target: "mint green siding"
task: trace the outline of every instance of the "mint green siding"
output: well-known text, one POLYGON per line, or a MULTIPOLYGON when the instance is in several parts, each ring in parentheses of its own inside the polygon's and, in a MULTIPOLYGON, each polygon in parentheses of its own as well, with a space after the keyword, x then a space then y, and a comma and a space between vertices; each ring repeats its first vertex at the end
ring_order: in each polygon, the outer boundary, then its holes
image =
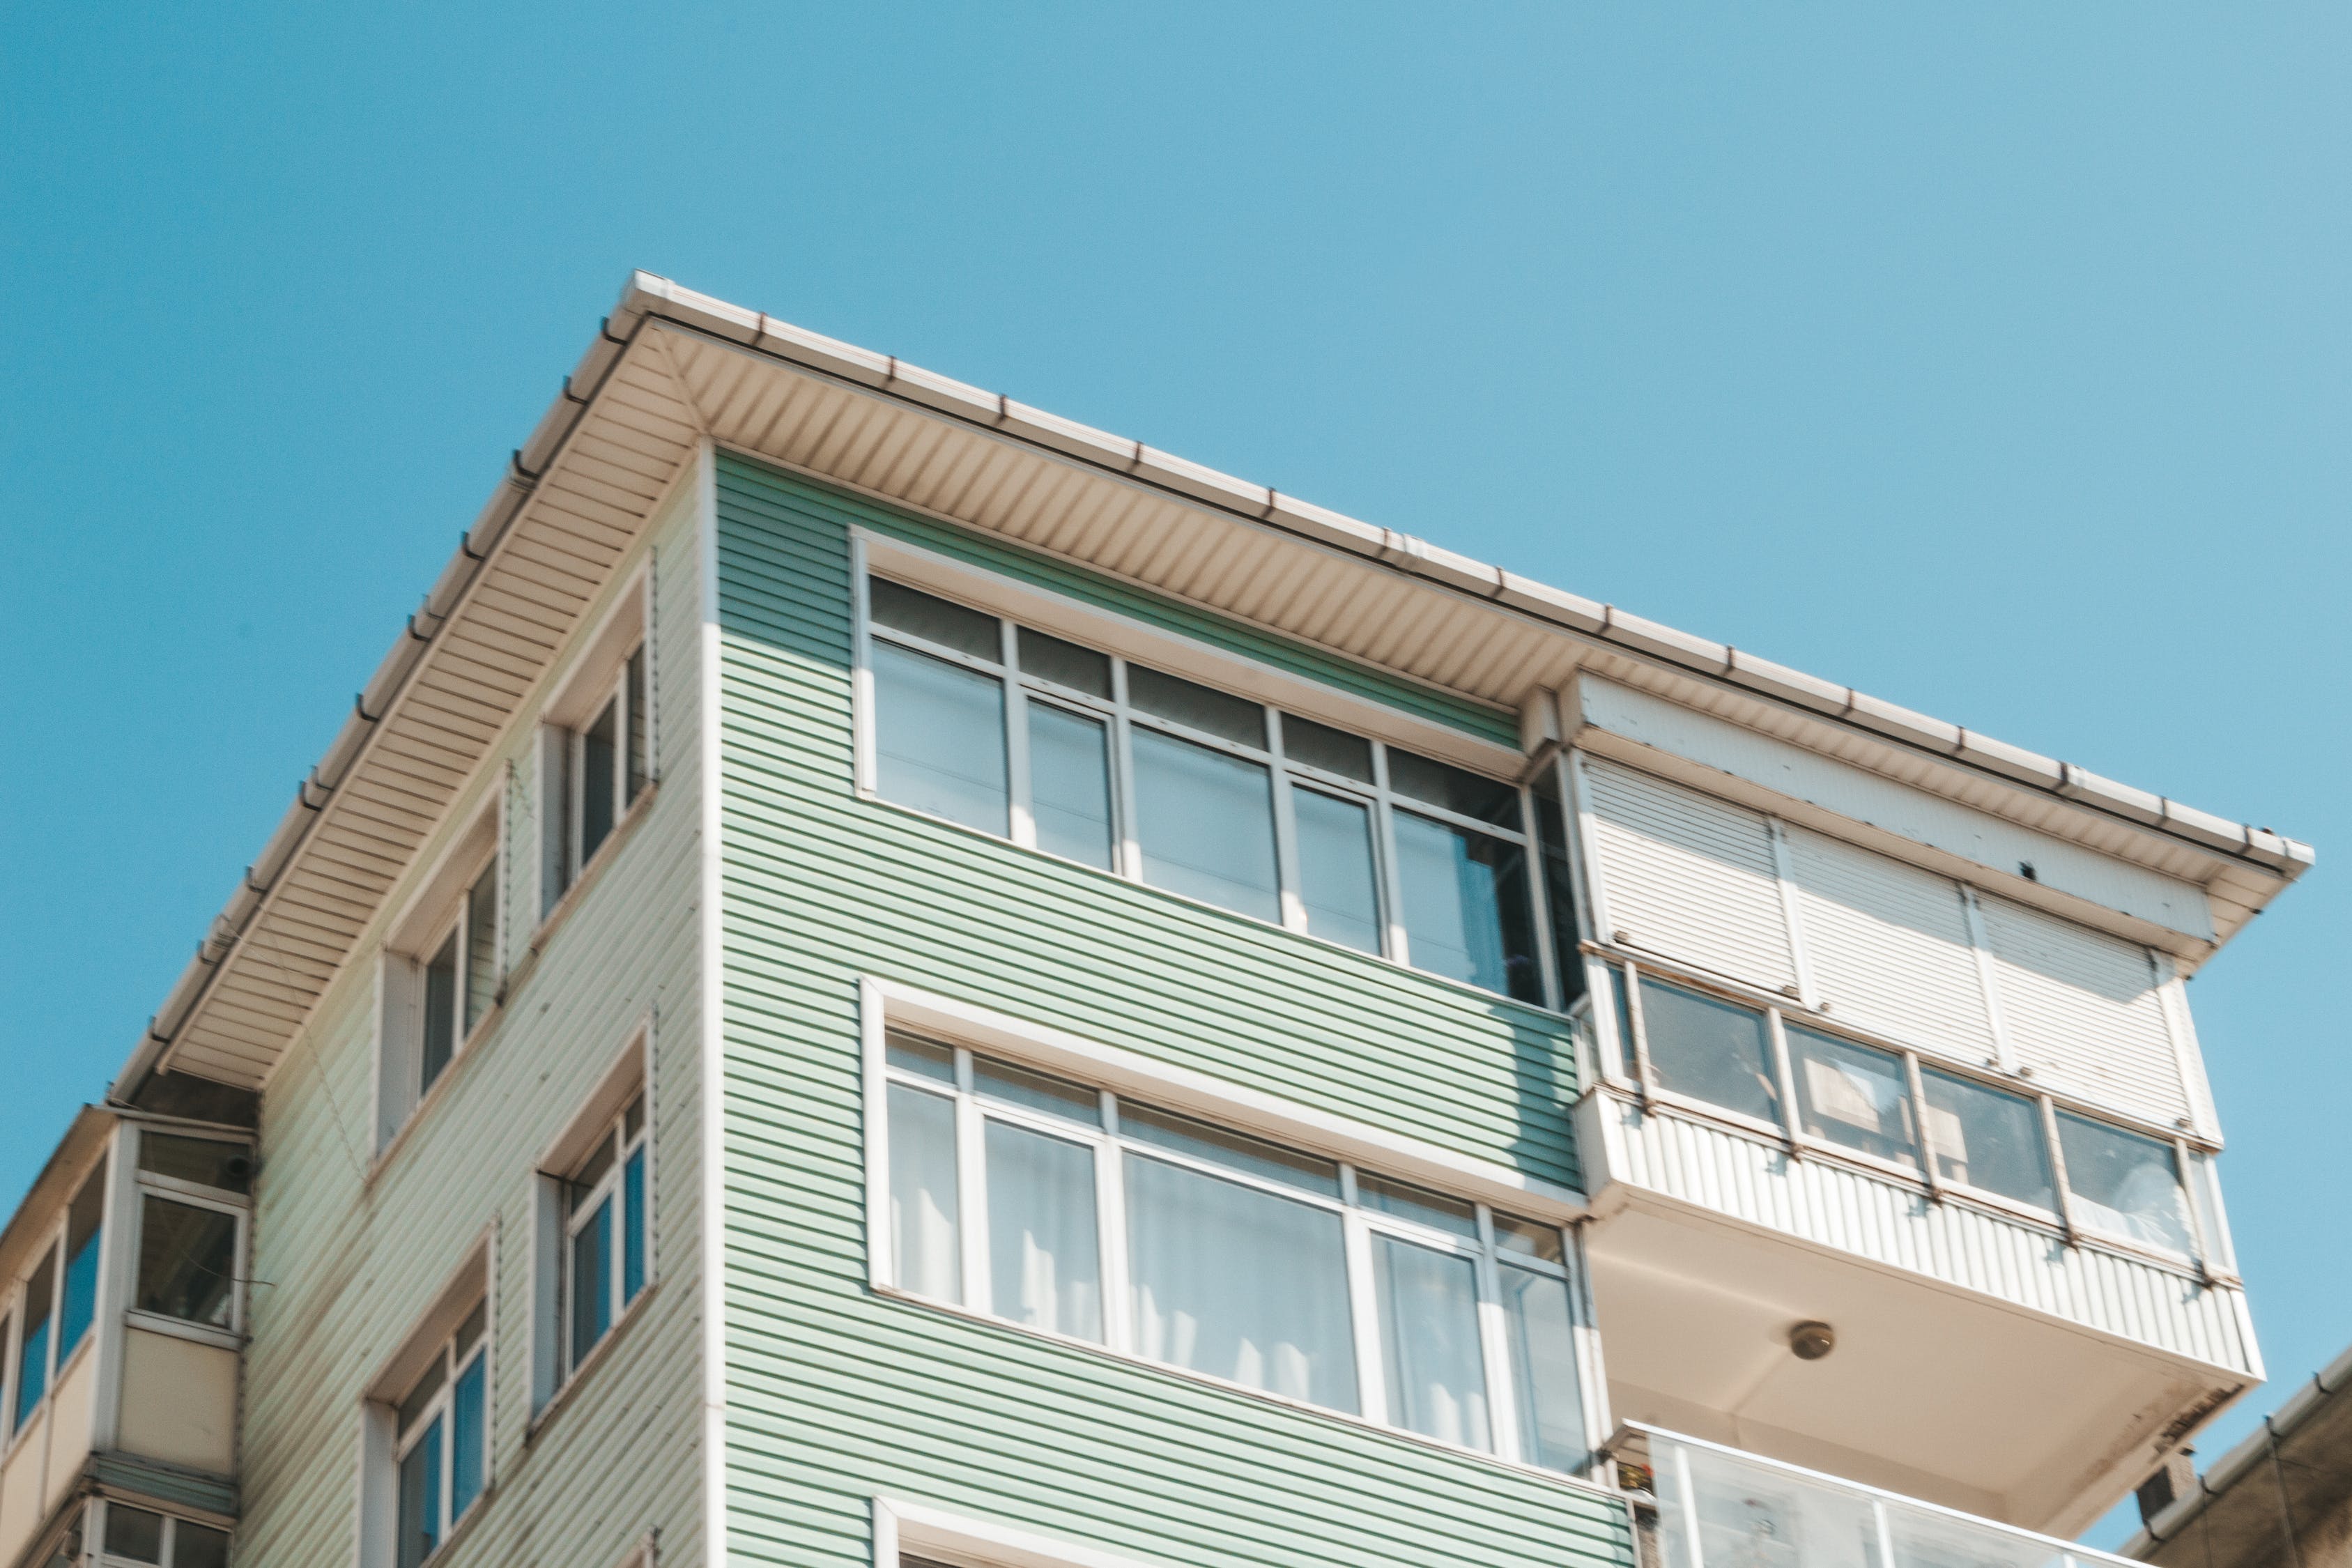
POLYGON ((1622 1508, 1591 1490, 874 1293, 866 1287, 857 1005, 862 975, 897 980, 1574 1186, 1572 1058, 1559 1023, 1542 1013, 857 797, 853 787, 851 525, 892 531, 1463 727, 1508 738, 1504 718, 1077 574, 723 456, 718 468, 722 702, 730 1551, 745 1562, 866 1563, 870 1500, 878 1493, 945 1506, 1169 1564, 1552 1564, 1628 1561, 1622 1508))
MULTIPOLYGON (((444 847, 497 795, 506 824, 512 892, 535 884, 536 694, 517 715, 286 1056, 265 1092, 242 1432, 244 1516, 236 1550, 239 1568, 304 1568, 354 1563, 363 1391, 485 1233, 494 1236, 490 1488, 440 1560, 450 1563, 526 1563, 616 1568, 631 1545, 658 1528, 666 1566, 702 1559, 699 938, 698 543, 689 487, 651 524, 658 750, 658 792, 473 1044, 455 1060, 397 1144, 372 1171, 377 943, 444 847), (530 1433, 533 1168, 649 1016, 655 1021, 655 1279, 641 1309, 551 1416, 530 1433)), ((524 960, 534 903, 526 896, 509 922, 506 959, 524 960)))

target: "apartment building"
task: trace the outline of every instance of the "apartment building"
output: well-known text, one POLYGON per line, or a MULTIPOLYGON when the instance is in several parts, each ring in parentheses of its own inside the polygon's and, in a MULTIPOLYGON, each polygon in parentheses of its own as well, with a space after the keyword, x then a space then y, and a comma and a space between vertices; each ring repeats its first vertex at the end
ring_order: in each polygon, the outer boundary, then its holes
POLYGON ((1213 1568, 1246 1564, 2033 1565, 2104 1560, 2064 1544, 2262 1376, 2215 1173, 2221 1142, 2183 984, 2312 861, 2305 847, 638 274, 203 942, 102 1104, 84 1112, 6 1231, 0 1561, 162 1568, 763 1563, 891 1568, 1213 1568))

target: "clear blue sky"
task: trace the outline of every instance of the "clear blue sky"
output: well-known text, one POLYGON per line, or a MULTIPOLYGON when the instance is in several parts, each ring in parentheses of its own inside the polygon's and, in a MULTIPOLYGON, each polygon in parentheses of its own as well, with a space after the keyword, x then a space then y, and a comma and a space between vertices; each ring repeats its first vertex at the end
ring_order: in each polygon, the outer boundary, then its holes
POLYGON ((2346 507, 2352 499, 2352 13, 2340 6, 39 6, 10 4, 0 81, 0 563, 17 606, 0 625, 0 852, 15 938, 0 945, 0 1190, 19 1192, 79 1101, 97 1096, 634 265, 2183 799, 2315 841, 2322 866, 2192 986, 2231 1145, 2228 1188, 2275 1384, 2222 1424, 2229 1438, 2352 1337, 2347 1034, 2337 983, 2347 925, 2346 507))

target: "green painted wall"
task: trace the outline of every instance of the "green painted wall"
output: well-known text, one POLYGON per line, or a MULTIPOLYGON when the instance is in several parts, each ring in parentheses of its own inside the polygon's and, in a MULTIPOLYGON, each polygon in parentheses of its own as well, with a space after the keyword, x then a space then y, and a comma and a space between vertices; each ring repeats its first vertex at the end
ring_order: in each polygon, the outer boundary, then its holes
POLYGON ((1550 1564, 1627 1562, 1622 1509, 1589 1490, 871 1293, 866 1284, 856 1004, 861 974, 893 978, 1573 1184, 1571 1058, 1554 1021, 1535 1011, 871 802, 854 795, 848 529, 856 522, 960 552, 1453 721, 1495 732, 1493 717, 1159 601, 725 457, 718 475, 722 655, 730 1553, 741 1561, 848 1565, 869 1562, 868 1500, 878 1493, 925 1500, 1170 1564, 1550 1564))
MULTIPOLYGON (((514 982, 502 1013, 451 1066, 403 1140, 373 1172, 371 1108, 380 918, 288 1054, 265 1094, 243 1428, 245 1518, 236 1538, 238 1568, 310 1568, 353 1563, 362 1391, 488 1227, 496 1229, 490 1491, 440 1561, 614 1568, 649 1528, 659 1528, 665 1566, 702 1561, 700 953, 698 924, 700 572, 690 486, 651 524, 659 790, 588 893, 549 936, 535 967, 514 982), (572 1119, 650 1009, 655 1015, 655 1291, 551 1416, 530 1435, 532 1173, 537 1157, 572 1119)), ((503 797, 513 890, 536 887, 535 700, 526 705, 385 908, 397 911, 451 837, 494 794, 503 797)), ((527 900, 508 922, 510 963, 529 943, 527 900)), ((639 556, 605 590, 610 603, 639 556)))

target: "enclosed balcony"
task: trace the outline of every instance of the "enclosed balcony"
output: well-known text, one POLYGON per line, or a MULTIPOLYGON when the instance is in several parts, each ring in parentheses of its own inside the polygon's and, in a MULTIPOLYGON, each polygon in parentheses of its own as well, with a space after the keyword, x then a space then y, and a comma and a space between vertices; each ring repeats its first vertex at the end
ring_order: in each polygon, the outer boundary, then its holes
POLYGON ((1623 1481, 1636 1491, 1644 1559, 1655 1568, 2101 1568, 2127 1560, 2056 1539, 1654 1427, 1629 1423, 1612 1443, 1623 1481))
POLYGON ((248 1137, 231 1128, 136 1117, 93 1108, 81 1112, 0 1237, 0 1565, 76 1560, 94 1525, 124 1560, 194 1567, 215 1560, 236 1515, 236 1423, 252 1152, 248 1137))

